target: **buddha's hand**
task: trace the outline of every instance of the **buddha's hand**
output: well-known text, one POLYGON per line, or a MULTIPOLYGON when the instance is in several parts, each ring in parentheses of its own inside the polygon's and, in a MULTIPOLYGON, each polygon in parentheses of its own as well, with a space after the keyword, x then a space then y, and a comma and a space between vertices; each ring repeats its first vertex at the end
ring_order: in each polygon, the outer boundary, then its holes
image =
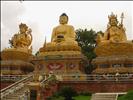
POLYGON ((65 39, 63 34, 59 34, 59 36, 58 34, 56 38, 57 42, 59 42, 66 40, 65 39))
POLYGON ((113 43, 120 42, 120 41, 119 37, 112 37, 114 38, 110 39, 110 42, 113 43))

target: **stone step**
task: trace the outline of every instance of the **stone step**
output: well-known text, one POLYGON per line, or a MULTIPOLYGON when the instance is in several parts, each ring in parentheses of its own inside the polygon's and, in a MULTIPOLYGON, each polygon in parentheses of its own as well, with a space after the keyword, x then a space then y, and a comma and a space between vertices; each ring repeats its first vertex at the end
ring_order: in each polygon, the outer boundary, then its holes
POLYGON ((108 97, 110 98, 106 97, 99 97, 101 98, 97 97, 93 97, 96 98, 100 99, 100 98, 104 99, 108 98, 106 99, 113 99, 117 97, 110 97, 112 98, 108 97))
POLYGON ((96 95, 94 96, 101 97, 116 97, 116 95, 112 96, 106 95, 108 96, 104 95, 103 96, 101 95, 96 96, 98 95, 96 95))
POLYGON ((10 94, 6 97, 2 100, 19 100, 19 97, 24 94, 24 92, 28 90, 27 88, 23 88, 19 90, 12 94, 10 94))
POLYGON ((116 100, 117 94, 112 94, 110 93, 111 94, 103 93, 99 94, 101 93, 96 94, 98 93, 94 94, 93 94, 91 98, 91 100, 116 100))
POLYGON ((95 96, 96 99, 96 97, 99 98, 115 98, 117 96, 110 97, 106 96, 108 97, 104 96, 95 96))
POLYGON ((102 97, 115 97, 117 95, 95 95, 93 96, 102 97))
POLYGON ((90 100, 116 100, 116 98, 108 99, 110 98, 94 98, 90 100))

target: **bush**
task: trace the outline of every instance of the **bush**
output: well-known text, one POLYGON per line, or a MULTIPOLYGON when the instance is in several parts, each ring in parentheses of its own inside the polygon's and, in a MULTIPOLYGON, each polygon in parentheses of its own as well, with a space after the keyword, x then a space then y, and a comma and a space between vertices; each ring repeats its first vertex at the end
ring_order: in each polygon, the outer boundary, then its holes
POLYGON ((52 97, 47 97, 46 100, 52 100, 52 97))
POLYGON ((130 91, 126 94, 122 96, 119 97, 118 100, 133 100, 133 90, 130 91))
POLYGON ((60 96, 59 92, 57 92, 53 94, 53 97, 57 97, 56 98, 60 97, 60 96))
POLYGON ((63 87, 59 90, 59 94, 65 98, 65 100, 74 100, 71 98, 77 95, 77 93, 72 87, 66 86, 64 87, 63 87))

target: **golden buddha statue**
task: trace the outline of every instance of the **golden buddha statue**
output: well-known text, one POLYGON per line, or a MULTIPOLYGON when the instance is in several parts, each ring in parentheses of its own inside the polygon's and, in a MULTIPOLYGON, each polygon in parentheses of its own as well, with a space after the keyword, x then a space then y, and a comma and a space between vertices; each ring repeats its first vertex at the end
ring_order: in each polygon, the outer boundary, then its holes
POLYGON ((80 50, 80 46, 79 48, 77 41, 76 43, 75 38, 76 32, 75 34, 74 27, 72 26, 67 24, 68 22, 68 16, 64 13, 60 16, 59 21, 60 25, 56 26, 53 30, 52 35, 51 42, 46 44, 46 42, 43 48, 40 48, 40 51, 62 51, 66 50, 67 51, 71 50, 75 50, 79 51, 80 50))
POLYGON ((31 31, 32 33, 31 29, 28 29, 28 26, 25 24, 21 23, 19 26, 20 32, 19 32, 13 36, 11 40, 9 40, 10 43, 12 47, 17 48, 27 48, 31 45, 32 39, 31 31))
POLYGON ((122 24, 123 20, 123 16, 124 18, 123 12, 121 16, 122 20, 120 24, 118 25, 117 15, 115 15, 112 13, 109 17, 108 15, 109 21, 109 23, 106 31, 105 32, 103 37, 99 34, 97 39, 99 43, 99 40, 101 40, 101 43, 106 43, 110 42, 114 43, 119 42, 123 42, 127 41, 127 39, 125 33, 125 29, 123 27, 123 22, 122 24))
POLYGON ((96 41, 97 41, 97 48, 96 46, 95 51, 97 55, 98 56, 102 56, 117 55, 130 55, 131 53, 132 51, 133 53, 133 43, 130 41, 128 41, 125 33, 125 28, 123 26, 123 21, 124 15, 122 12, 121 17, 121 23, 118 24, 117 15, 115 15, 112 13, 109 17, 108 15, 109 21, 107 28, 108 29, 104 32, 106 33, 98 33, 96 41))
POLYGON ((133 71, 133 69, 131 67, 127 67, 127 65, 132 65, 133 63, 133 42, 127 40, 124 27, 123 26, 123 21, 124 15, 122 12, 121 18, 121 22, 122 23, 118 24, 119 23, 117 19, 117 15, 115 15, 112 13, 109 17, 108 15, 109 21, 108 26, 106 31, 105 33, 99 32, 97 36, 97 46, 95 48, 95 52, 97 56, 95 59, 93 59, 92 63, 96 69, 93 72, 93 74, 106 74, 111 73, 109 74, 124 73, 132 73, 133 71))
POLYGON ((75 43, 76 44, 75 38, 75 34, 74 27, 70 25, 67 25, 68 21, 68 16, 64 13, 60 16, 59 23, 60 21, 60 25, 59 25, 53 29, 52 35, 51 42, 56 42, 54 43, 62 42, 67 44, 68 43, 73 43, 71 44, 75 43))

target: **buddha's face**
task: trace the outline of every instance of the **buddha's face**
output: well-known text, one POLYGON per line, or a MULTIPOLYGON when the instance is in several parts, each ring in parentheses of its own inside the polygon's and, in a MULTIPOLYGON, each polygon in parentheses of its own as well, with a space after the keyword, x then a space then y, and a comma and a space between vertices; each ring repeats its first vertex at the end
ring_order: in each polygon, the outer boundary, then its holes
POLYGON ((111 26, 117 26, 118 22, 117 19, 110 19, 110 22, 109 22, 111 26))
POLYGON ((59 24, 67 24, 68 20, 67 16, 60 16, 59 22, 61 23, 59 24))

